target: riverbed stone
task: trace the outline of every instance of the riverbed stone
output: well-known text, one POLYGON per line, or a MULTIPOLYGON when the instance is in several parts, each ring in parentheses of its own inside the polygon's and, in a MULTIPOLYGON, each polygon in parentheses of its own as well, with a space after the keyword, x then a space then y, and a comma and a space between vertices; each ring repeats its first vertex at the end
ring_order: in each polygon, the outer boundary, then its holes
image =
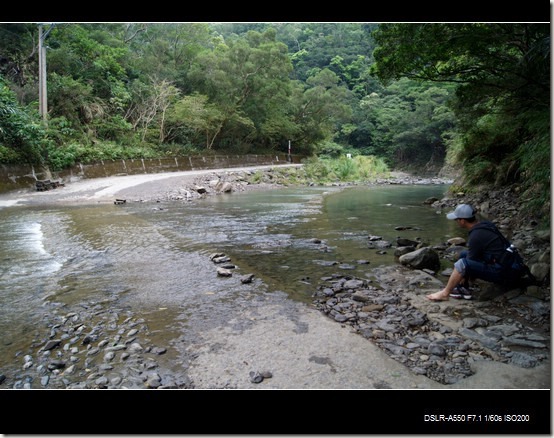
POLYGON ((234 274, 233 273, 231 270, 220 267, 219 266, 216 270, 218 276, 225 277, 230 277, 234 274))
POLYGON ((135 353, 139 353, 143 351, 145 349, 137 342, 135 342, 131 344, 129 348, 129 352, 132 354, 135 353))

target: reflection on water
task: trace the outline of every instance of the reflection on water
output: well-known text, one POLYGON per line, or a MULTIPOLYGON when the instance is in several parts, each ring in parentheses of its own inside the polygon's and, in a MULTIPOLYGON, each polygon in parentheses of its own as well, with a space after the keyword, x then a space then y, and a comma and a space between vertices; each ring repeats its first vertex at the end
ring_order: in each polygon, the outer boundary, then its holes
MULTIPOLYGON (((158 309, 168 309, 174 317, 194 318, 196 324, 213 324, 225 317, 227 310, 250 296, 273 290, 285 291, 294 299, 309 302, 320 277, 337 272, 347 272, 364 277, 370 268, 385 263, 395 263, 392 248, 382 255, 368 248, 368 235, 377 235, 394 242, 398 236, 435 243, 442 242, 453 235, 455 228, 432 208, 421 203, 430 196, 442 198, 448 186, 394 186, 339 189, 331 188, 291 188, 214 196, 197 202, 141 203, 68 207, 0 207, 0 329, 3 334, 0 349, 0 364, 31 343, 46 301, 70 304, 115 297, 134 311, 151 315, 150 325, 160 330, 176 330, 167 313, 158 309), (238 268, 231 279, 218 277, 209 256, 214 253, 225 253, 238 268), (250 285, 240 284, 240 275, 252 273, 258 281, 250 285), (399 226, 413 228, 405 231, 394 230, 399 226)), ((176 337, 176 333, 168 332, 168 338, 176 337)))

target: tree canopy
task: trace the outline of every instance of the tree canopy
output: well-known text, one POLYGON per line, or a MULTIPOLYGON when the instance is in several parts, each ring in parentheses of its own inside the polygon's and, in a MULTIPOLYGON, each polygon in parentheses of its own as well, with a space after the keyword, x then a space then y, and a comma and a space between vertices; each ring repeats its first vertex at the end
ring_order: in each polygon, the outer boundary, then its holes
POLYGON ((471 24, 383 24, 373 35, 377 45, 374 55, 373 73, 385 83, 403 77, 426 81, 455 84, 455 97, 451 106, 456 116, 457 130, 450 152, 456 161, 462 165, 469 183, 491 181, 500 184, 523 180, 530 196, 539 204, 550 206, 550 24, 513 23, 471 24))

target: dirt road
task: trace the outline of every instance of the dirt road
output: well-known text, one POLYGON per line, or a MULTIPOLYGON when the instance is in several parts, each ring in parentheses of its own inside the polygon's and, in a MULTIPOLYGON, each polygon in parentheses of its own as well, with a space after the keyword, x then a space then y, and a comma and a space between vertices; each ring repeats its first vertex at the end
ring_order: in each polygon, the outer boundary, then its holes
POLYGON ((179 185, 185 185, 201 175, 212 174, 224 174, 228 172, 235 172, 264 170, 279 167, 300 167, 300 164, 284 164, 279 166, 271 165, 248 167, 240 167, 228 169, 211 169, 163 173, 114 176, 90 179, 82 179, 70 182, 65 182, 65 186, 56 189, 45 191, 37 191, 30 189, 13 191, 8 193, 0 194, 0 207, 14 205, 29 204, 66 203, 89 203, 112 202, 114 198, 118 196, 123 197, 137 193, 137 187, 141 186, 139 192, 148 195, 152 195, 166 191, 170 188, 179 185))

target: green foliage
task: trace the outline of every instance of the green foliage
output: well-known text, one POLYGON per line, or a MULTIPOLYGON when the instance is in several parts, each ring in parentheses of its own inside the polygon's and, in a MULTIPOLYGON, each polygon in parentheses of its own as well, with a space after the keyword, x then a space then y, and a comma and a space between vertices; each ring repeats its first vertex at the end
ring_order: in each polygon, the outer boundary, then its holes
POLYGON ((450 82, 456 86, 456 99, 451 102, 457 120, 456 135, 451 127, 443 131, 442 137, 451 148, 447 155, 449 161, 462 165, 464 181, 468 184, 492 183, 497 186, 521 182, 527 192, 536 195, 542 190, 539 202, 533 200, 529 208, 539 212, 539 203, 547 204, 545 192, 549 197, 550 176, 548 152, 550 141, 550 91, 550 28, 548 23, 494 23, 438 24, 382 24, 374 34, 378 46, 374 52, 375 62, 372 72, 385 83, 403 77, 450 82))
POLYGON ((346 181, 350 179, 356 172, 356 164, 352 159, 344 157, 340 157, 342 158, 337 159, 334 166, 334 172, 341 181, 346 181))
POLYGON ((530 133, 538 133, 531 136, 531 139, 521 144, 516 153, 516 157, 521 164, 521 169, 524 193, 527 203, 528 210, 532 212, 538 212, 542 217, 550 219, 551 197, 551 151, 550 118, 544 113, 536 114, 529 121, 528 125, 530 133))
MULTIPOLYGON (((360 127, 366 130, 370 140, 369 144, 360 145, 357 149, 367 154, 375 154, 381 156, 389 163, 397 167, 416 164, 420 166, 437 161, 441 164, 446 154, 446 141, 443 135, 453 129, 455 125, 454 114, 448 109, 447 105, 452 96, 448 87, 427 83, 421 83, 406 79, 402 79, 392 83, 382 94, 373 93, 363 98, 360 103, 360 109, 364 112, 356 114, 360 121, 360 127)), ((356 131, 349 133, 349 138, 355 137, 360 134, 356 131)))
POLYGON ((487 160, 481 157, 473 157, 473 158, 466 160, 464 164, 464 173, 466 177, 466 183, 476 185, 494 181, 496 173, 496 168, 493 162, 487 160))
POLYGON ((96 136, 107 141, 116 141, 125 144, 132 143, 135 139, 134 132, 132 129, 132 125, 120 115, 116 114, 106 117, 102 120, 91 124, 91 128, 95 130, 96 136))
POLYGON ((50 146, 47 151, 48 155, 48 160, 51 170, 57 171, 74 165, 78 163, 87 164, 104 160, 125 159, 155 158, 159 157, 159 153, 154 149, 143 145, 129 146, 124 146, 118 143, 108 142, 101 142, 92 147, 77 143, 69 143, 62 146, 50 146))
POLYGON ((286 140, 290 130, 286 115, 290 81, 289 76, 292 69, 285 45, 275 41, 275 31, 270 28, 263 33, 250 31, 241 38, 230 39, 225 45, 219 45, 215 51, 207 51, 199 54, 191 70, 189 77, 201 95, 208 97, 203 107, 210 110, 213 121, 207 119, 208 113, 198 114, 196 125, 202 124, 212 132, 206 132, 206 149, 217 148, 220 144, 242 142, 269 144, 286 140), (282 121, 281 129, 275 125, 282 121))
POLYGON ((14 164, 19 162, 20 158, 16 151, 13 149, 0 144, 0 163, 3 163, 8 164, 12 163, 14 164))
POLYGON ((19 106, 16 101, 13 92, 9 89, 4 80, 0 76, 0 144, 4 149, 2 156, 10 162, 40 164, 43 160, 43 144, 45 141, 45 132, 41 125, 32 113, 27 111, 19 106))
POLYGON ((337 158, 345 154, 345 150, 344 146, 338 144, 330 141, 323 141, 318 147, 318 156, 321 158, 337 158))
POLYGON ((256 171, 252 176, 251 179, 253 183, 257 184, 263 181, 264 173, 260 171, 256 171))
POLYGON ((340 78, 341 82, 351 90, 357 88, 363 90, 365 89, 368 77, 367 72, 372 59, 371 54, 375 44, 371 36, 371 31, 378 25, 359 23, 282 23, 273 25, 277 31, 277 38, 287 44, 289 53, 294 66, 294 78, 303 82, 314 73, 312 69, 320 69, 329 68, 340 78))
POLYGON ((207 139, 211 138, 210 130, 218 121, 223 119, 223 115, 212 105, 208 103, 208 96, 197 94, 187 96, 184 96, 173 105, 172 110, 168 113, 167 122, 167 128, 169 132, 167 139, 173 142, 181 142, 189 140, 194 143, 207 147, 207 139))
POLYGON ((50 116, 53 118, 62 118, 70 122, 73 128, 78 130, 82 128, 84 124, 89 123, 98 117, 102 117, 105 112, 105 106, 102 100, 95 98, 91 84, 86 84, 69 76, 61 75, 54 72, 49 75, 48 89, 49 93, 49 104, 50 116))
POLYGON ((50 138, 56 140, 60 145, 65 140, 76 137, 79 134, 72 123, 63 116, 59 117, 51 118, 48 123, 47 133, 50 138))
POLYGON ((322 69, 310 76, 306 86, 295 82, 290 102, 293 119, 298 128, 294 140, 296 150, 310 152, 313 145, 330 138, 342 123, 348 123, 351 119, 352 112, 349 102, 349 92, 345 87, 337 85, 338 77, 330 69, 322 69))
MULTIPOLYGON (((0 46, 2 49, 2 61, 0 64, 0 77, 4 77, 10 84, 13 90, 21 90, 26 84, 35 74, 37 59, 31 59, 28 55, 36 50, 36 37, 38 33, 38 29, 36 25, 32 23, 0 23, 0 46)), ((35 99, 38 92, 39 91, 35 91, 35 99)))
POLYGON ((72 166, 80 161, 80 157, 84 155, 85 148, 79 144, 71 143, 63 146, 54 147, 47 149, 48 159, 48 163, 51 170, 58 171, 72 166))
MULTIPOLYGON (((130 146, 138 141, 163 153, 184 148, 230 151, 240 153, 255 151, 287 151, 288 141, 292 141, 294 153, 308 155, 315 152, 317 143, 335 138, 347 151, 351 139, 368 146, 367 130, 357 128, 360 121, 351 119, 359 99, 379 85, 369 74, 373 44, 370 34, 376 25, 337 23, 230 24, 210 25, 200 23, 164 24, 84 24, 56 24, 48 36, 48 87, 50 128, 47 135, 57 144, 77 143, 93 148, 103 142, 117 142, 130 146)), ((326 152, 337 156, 342 153, 339 146, 333 146, 326 152)), ((37 29, 31 24, 19 32, 37 29)))
POLYGON ((120 38, 128 43, 130 51, 128 55, 128 67, 132 77, 137 79, 144 83, 151 82, 152 78, 173 84, 185 94, 195 92, 187 78, 188 73, 198 55, 212 45, 213 33, 208 24, 204 23, 135 23, 126 25, 122 30, 120 38))
POLYGON ((510 161, 513 151, 517 146, 513 143, 517 141, 518 136, 514 129, 518 129, 517 125, 500 114, 496 113, 487 113, 478 119, 473 127, 466 132, 463 137, 463 147, 457 155, 457 160, 464 164, 464 173, 469 184, 484 183, 493 183, 497 181, 509 182, 507 176, 501 172, 501 166, 503 162, 510 161))
POLYGON ((303 161, 303 167, 307 177, 315 181, 323 183, 337 180, 345 182, 357 182, 372 181, 377 178, 386 176, 389 172, 388 166, 382 159, 372 156, 363 156, 359 155, 352 158, 344 156, 335 159, 327 158, 320 158, 313 156, 303 161))
POLYGON ((547 61, 549 50, 544 51, 544 44, 549 38, 550 32, 548 24, 503 23, 481 23, 453 24, 434 23, 430 24, 383 24, 372 34, 378 45, 374 53, 376 62, 373 66, 373 73, 385 82, 405 76, 415 78, 428 80, 451 81, 468 85, 476 92, 479 87, 479 93, 472 93, 475 102, 488 93, 495 96, 500 92, 521 92, 521 87, 545 87, 549 82, 549 69, 537 68, 537 64, 543 64, 547 61), (537 45, 543 47, 543 51, 535 50, 537 45), (535 53, 541 56, 530 56, 535 53), (536 77, 531 76, 532 71, 536 77))
POLYGON ((463 164, 465 181, 469 185, 477 185, 485 183, 500 186, 517 183, 521 184, 526 202, 525 208, 528 212, 543 215, 550 210, 550 121, 548 112, 537 109, 512 117, 505 113, 487 113, 480 117, 474 127, 468 130, 463 137, 463 146, 455 155, 457 162, 463 164))
POLYGON ((359 178, 364 181, 373 180, 380 177, 387 176, 389 173, 389 169, 387 165, 384 160, 372 155, 368 156, 359 155, 354 157, 353 156, 353 160, 358 177, 359 178))
POLYGON ((56 26, 49 37, 50 50, 48 54, 48 67, 50 72, 70 76, 77 81, 92 87, 92 94, 101 99, 114 110, 121 110, 130 97, 124 84, 127 79, 124 64, 128 50, 121 40, 109 37, 106 30, 100 25, 71 24, 56 26))
POLYGON ((331 172, 331 168, 328 164, 328 160, 319 159, 318 157, 313 156, 303 160, 303 167, 307 178, 317 181, 327 181, 328 176, 331 172))

